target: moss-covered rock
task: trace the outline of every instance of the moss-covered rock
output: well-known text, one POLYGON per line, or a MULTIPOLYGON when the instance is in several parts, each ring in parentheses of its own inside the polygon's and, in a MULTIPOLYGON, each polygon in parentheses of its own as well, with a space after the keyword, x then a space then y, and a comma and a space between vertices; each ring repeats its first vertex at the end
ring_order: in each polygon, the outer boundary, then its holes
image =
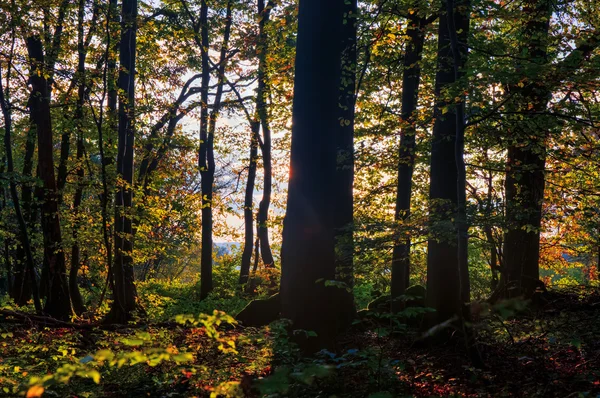
POLYGON ((253 327, 261 327, 267 325, 275 320, 279 319, 281 310, 281 302, 279 293, 277 293, 266 299, 259 299, 251 301, 246 307, 239 312, 235 318, 239 322, 244 326, 253 327))

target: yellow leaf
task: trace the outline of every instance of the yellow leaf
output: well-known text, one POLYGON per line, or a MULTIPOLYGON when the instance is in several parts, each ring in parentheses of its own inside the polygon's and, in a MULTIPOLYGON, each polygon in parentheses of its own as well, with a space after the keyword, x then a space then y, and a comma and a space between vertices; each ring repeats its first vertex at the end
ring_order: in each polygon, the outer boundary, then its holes
POLYGON ((26 397, 27 398, 37 398, 41 397, 44 391, 44 388, 41 386, 31 386, 27 392, 26 397))

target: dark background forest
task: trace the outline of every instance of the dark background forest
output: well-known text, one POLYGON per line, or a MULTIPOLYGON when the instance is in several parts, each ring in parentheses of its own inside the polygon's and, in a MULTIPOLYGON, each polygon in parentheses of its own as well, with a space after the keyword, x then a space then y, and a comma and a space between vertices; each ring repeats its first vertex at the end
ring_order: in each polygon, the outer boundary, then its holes
POLYGON ((306 397, 485 396, 549 396, 594 397, 600 393, 600 7, 598 0, 117 0, 0 0, 0 101, 3 142, 0 155, 0 396, 306 397))

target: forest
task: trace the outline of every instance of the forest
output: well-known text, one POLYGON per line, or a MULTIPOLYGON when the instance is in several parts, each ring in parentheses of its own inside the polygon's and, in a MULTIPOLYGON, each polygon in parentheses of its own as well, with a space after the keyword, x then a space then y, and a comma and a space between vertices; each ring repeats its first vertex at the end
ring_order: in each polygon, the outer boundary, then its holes
POLYGON ((600 0, 0 0, 0 350, 0 397, 600 397, 600 0))

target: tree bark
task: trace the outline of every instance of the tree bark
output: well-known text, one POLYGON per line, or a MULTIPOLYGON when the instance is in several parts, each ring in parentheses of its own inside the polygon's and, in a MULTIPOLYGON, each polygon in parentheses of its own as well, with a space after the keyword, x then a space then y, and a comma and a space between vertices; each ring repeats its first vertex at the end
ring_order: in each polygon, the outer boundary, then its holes
POLYGON ((402 118, 401 138, 399 151, 398 176, 395 215, 395 220, 400 224, 399 228, 402 233, 395 242, 392 255, 391 293, 392 299, 392 311, 397 312, 403 308, 403 302, 398 299, 409 286, 410 276, 410 248, 411 242, 409 233, 406 229, 406 225, 410 218, 410 208, 412 192, 412 181, 415 159, 416 137, 416 127, 415 113, 417 105, 421 71, 420 64, 422 56, 424 41, 424 20, 414 13, 408 16, 408 25, 406 31, 407 41, 403 64, 401 120, 402 118))
POLYGON ((135 132, 134 128, 135 116, 135 86, 137 15, 138 5, 137 0, 124 0, 122 4, 120 50, 119 54, 120 67, 118 83, 118 89, 124 94, 119 96, 118 111, 118 134, 117 175, 120 180, 115 203, 115 226, 114 243, 115 247, 113 268, 114 280, 113 303, 111 309, 105 321, 109 323, 126 323, 132 319, 136 310, 142 310, 137 301, 137 294, 134 282, 133 261, 132 253, 133 247, 132 213, 133 191, 133 163, 135 132))
POLYGON ((46 76, 42 43, 39 36, 31 36, 26 39, 28 53, 34 73, 29 77, 32 87, 32 94, 29 105, 31 121, 36 126, 38 141, 38 162, 39 174, 43 184, 42 225, 44 239, 45 255, 48 266, 48 290, 44 311, 57 319, 68 319, 72 313, 66 270, 64 251, 63 249, 58 209, 58 193, 54 171, 53 152, 53 140, 48 87, 46 76))
POLYGON ((212 203, 214 176, 213 137, 209 137, 209 116, 208 103, 210 75, 209 55, 207 51, 209 47, 208 26, 208 6, 206 0, 201 0, 200 20, 199 21, 201 33, 201 65, 202 71, 200 101, 201 101, 200 132, 199 167, 201 178, 202 208, 201 213, 201 265, 200 298, 205 299, 213 289, 212 272, 213 251, 212 220, 212 203))
POLYGON ((77 281, 78 271, 80 267, 80 248, 78 238, 78 232, 80 227, 79 210, 82 201, 84 176, 83 158, 84 154, 83 128, 84 116, 84 105, 86 89, 86 76, 85 63, 87 52, 84 40, 84 29, 83 25, 84 21, 85 0, 79 0, 78 15, 78 66, 77 70, 78 88, 78 94, 76 108, 73 119, 77 132, 77 167, 76 171, 77 179, 77 185, 74 197, 73 206, 73 211, 75 220, 72 231, 73 243, 71 249, 71 263, 69 277, 69 288, 74 311, 77 315, 81 315, 85 311, 85 307, 82 298, 77 281))
POLYGON ((538 76, 539 68, 547 63, 547 51, 549 36, 551 9, 550 0, 526 1, 522 9, 527 21, 523 29, 523 47, 530 59, 517 66, 517 74, 526 78, 529 82, 521 88, 518 84, 512 85, 511 90, 518 102, 515 106, 516 111, 523 113, 523 120, 513 122, 508 133, 509 142, 506 178, 505 182, 507 230, 504 239, 504 265, 500 283, 504 297, 529 296, 534 293, 539 283, 539 244, 545 181, 544 175, 546 151, 546 142, 549 127, 547 117, 538 114, 546 110, 551 93, 545 81, 540 80, 538 76))
POLYGON ((456 87, 457 77, 455 68, 460 69, 458 77, 462 76, 462 71, 466 57, 459 57, 458 66, 454 64, 450 33, 452 24, 458 37, 458 43, 467 43, 469 24, 469 3, 465 0, 454 2, 453 21, 449 20, 446 0, 440 10, 439 21, 436 82, 435 89, 436 102, 434 110, 435 119, 431 152, 430 197, 430 237, 428 243, 427 270, 427 292, 426 305, 437 310, 428 319, 428 324, 437 324, 455 317, 462 318, 464 303, 469 298, 468 275, 464 262, 465 246, 464 224, 455 224, 454 219, 458 216, 462 216, 459 211, 459 197, 464 193, 459 193, 459 177, 464 180, 456 156, 457 147, 461 145, 457 140, 457 136, 462 134, 456 119, 462 117, 462 101, 456 104, 453 96, 447 97, 445 91, 456 87))
MULTIPOLYGON (((37 283, 34 270, 35 268, 27 224, 27 223, 22 213, 16 183, 14 180, 14 167, 11 138, 12 132, 12 113, 9 98, 8 86, 6 97, 2 81, 1 65, 0 67, 0 107, 2 111, 4 120, 4 138, 5 154, 7 161, 7 171, 10 176, 9 189, 19 227, 20 237, 20 248, 24 253, 26 262, 19 264, 20 278, 16 277, 12 287, 9 291, 13 294, 13 299, 16 294, 19 299, 18 304, 24 299, 23 295, 25 286, 28 286, 33 297, 35 308, 38 313, 42 313, 42 307, 39 295, 37 283), (27 276, 29 280, 25 279, 27 276)), ((10 268, 6 271, 10 274, 10 268)), ((7 250, 6 243, 5 250, 7 250)))
POLYGON ((338 130, 335 136, 336 156, 336 165, 334 195, 333 201, 337 204, 334 209, 335 271, 335 280, 344 283, 337 288, 337 298, 341 313, 339 329, 342 330, 349 326, 355 316, 354 305, 354 298, 351 290, 354 285, 354 224, 353 201, 354 163, 354 127, 356 92, 357 36, 357 0, 344 1, 344 20, 342 28, 339 102, 338 111, 338 130))
POLYGON ((336 140, 339 129, 339 106, 344 0, 333 0, 325 2, 317 0, 301 0, 299 6, 296 66, 295 71, 291 153, 287 208, 284 222, 283 233, 281 289, 282 316, 291 320, 294 328, 317 332, 317 338, 309 338, 301 344, 308 352, 324 346, 331 346, 345 316, 352 308, 342 308, 337 305, 335 297, 337 287, 335 264, 335 218, 336 140))
POLYGON ((200 17, 202 50, 201 59, 202 68, 201 89, 201 127, 200 136, 201 140, 199 162, 201 177, 202 207, 201 267, 200 299, 205 299, 213 289, 212 275, 213 225, 213 189, 215 169, 214 148, 214 137, 216 129, 216 124, 220 111, 224 85, 226 81, 225 73, 232 20, 232 1, 227 2, 226 21, 217 69, 217 86, 212 108, 209 116, 208 109, 208 94, 210 78, 210 58, 207 50, 209 46, 208 27, 208 7, 206 0, 202 0, 201 5, 201 19, 200 17))
POLYGON ((240 284, 246 284, 249 280, 250 269, 252 258, 254 239, 254 228, 253 197, 257 170, 258 146, 258 138, 260 126, 260 121, 253 121, 251 126, 250 145, 250 155, 247 181, 245 190, 244 207, 244 225, 245 229, 244 238, 244 245, 242 255, 240 271, 240 284))
POLYGON ((272 188, 272 141, 266 100, 268 96, 268 92, 269 88, 268 83, 267 64, 268 42, 265 27, 269 20, 271 11, 274 6, 273 2, 269 1, 266 7, 264 0, 258 0, 259 30, 257 48, 259 61, 258 68, 258 81, 256 105, 256 110, 262 129, 262 143, 260 146, 263 164, 263 194, 259 206, 257 218, 258 228, 257 234, 260 245, 260 252, 263 263, 266 267, 272 267, 275 265, 269 239, 268 224, 268 214, 271 200, 272 188))

